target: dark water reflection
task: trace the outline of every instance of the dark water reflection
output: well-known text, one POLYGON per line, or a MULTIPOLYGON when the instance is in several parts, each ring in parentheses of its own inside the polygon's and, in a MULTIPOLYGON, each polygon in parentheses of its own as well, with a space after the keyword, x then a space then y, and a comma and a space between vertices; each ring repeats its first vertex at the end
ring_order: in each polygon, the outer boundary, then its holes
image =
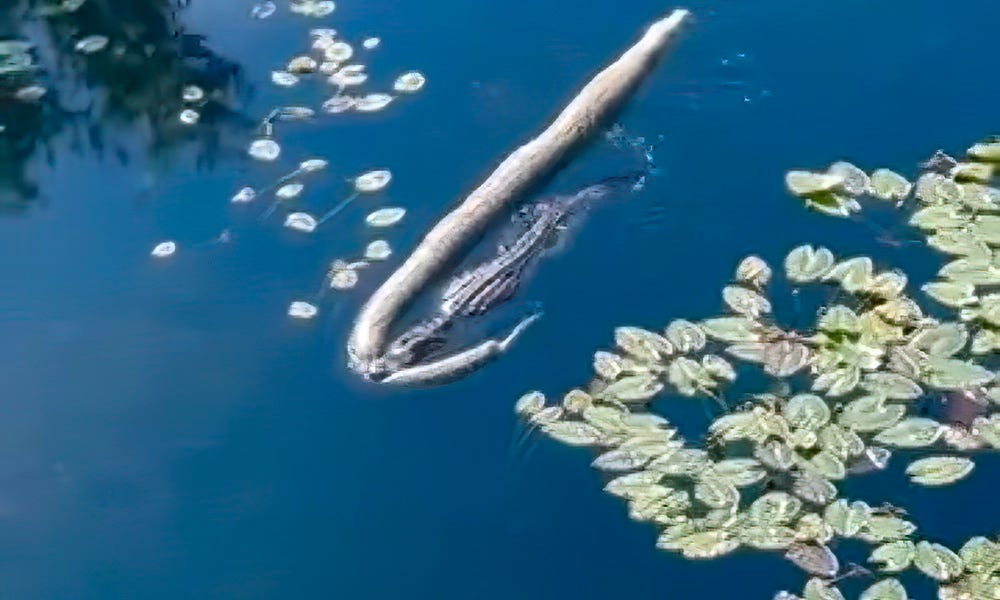
MULTIPOLYGON (((395 390, 363 384, 344 368, 344 339, 361 302, 400 258, 366 271, 355 293, 328 297, 316 322, 296 323, 283 316, 289 301, 314 292, 330 259, 354 256, 372 237, 362 217, 377 206, 406 206, 404 225, 384 233, 400 254, 507 151, 540 125, 573 89, 665 7, 654 0, 581 4, 555 0, 461 4, 448 0, 342 0, 328 24, 356 43, 369 34, 383 37, 369 67, 379 88, 407 69, 421 69, 429 78, 424 92, 379 114, 285 124, 277 133, 285 151, 274 164, 251 163, 244 153, 258 120, 278 104, 318 105, 324 96, 313 87, 274 88, 269 73, 305 47, 311 22, 280 11, 267 21, 250 20, 250 2, 196 0, 188 7, 149 0, 90 0, 75 18, 38 19, 27 1, 1 3, 0 34, 34 41, 41 70, 31 76, 51 89, 39 103, 13 102, 6 82, 0 103, 0 199, 0 598, 638 598, 769 598, 779 586, 800 587, 803 575, 776 555, 747 552, 720 561, 692 562, 654 550, 655 530, 628 521, 621 502, 602 493, 586 452, 535 439, 520 447, 511 403, 529 387, 555 394, 586 380, 593 350, 606 344, 615 325, 661 326, 674 317, 707 317, 720 309, 718 293, 739 258, 752 250, 777 265, 788 248, 807 241, 903 268, 917 285, 937 272, 941 258, 919 247, 881 245, 864 225, 808 214, 781 189, 784 170, 844 159, 908 173, 937 146, 956 153, 995 126, 1000 85, 991 52, 1000 5, 988 0, 966 0, 947 10, 928 1, 804 3, 781 0, 695 2, 696 22, 621 116, 629 131, 667 137, 656 159, 665 172, 640 195, 596 208, 564 249, 543 264, 522 297, 543 302, 547 312, 504 359, 460 383, 430 390, 395 390), (310 181, 302 202, 310 211, 327 209, 349 191, 344 178, 377 166, 393 169, 394 181, 383 196, 358 202, 310 238, 256 220, 260 207, 232 207, 228 200, 242 185, 264 186, 312 155, 330 159, 331 171, 310 181), (177 125, 181 87, 194 82, 211 92, 211 104, 197 128, 177 125), (74 53, 74 40, 95 32, 124 46, 124 55, 74 53), (181 249, 170 261, 152 261, 148 250, 162 239, 177 239, 181 249), (232 245, 198 246, 226 227, 236 231, 232 245)), ((915 489, 907 484, 901 459, 886 473, 845 482, 844 495, 906 506, 927 536, 954 545, 970 536, 1000 532, 1000 516, 985 500, 996 496, 998 458, 983 456, 971 478, 950 489, 915 489)), ((623 158, 596 144, 550 183, 551 191, 570 191, 623 169, 623 158)), ((704 427, 703 406, 671 396, 656 404, 689 435, 704 427)), ((787 290, 775 289, 776 311, 793 319, 787 290)), ((933 587, 918 579, 913 595, 929 599, 933 587)), ((844 547, 847 560, 863 559, 860 548, 844 547)), ((870 217, 889 224, 895 216, 875 210, 870 217)))
POLYGON ((179 145, 195 145, 197 168, 214 168, 221 153, 228 151, 251 123, 238 109, 249 92, 239 64, 212 51, 204 35, 188 31, 178 13, 189 4, 186 0, 170 0, 85 2, 77 11, 51 15, 45 10, 55 4, 44 0, 18 0, 0 8, 0 39, 23 40, 33 45, 34 68, 29 72, 0 76, 0 97, 3 132, 0 136, 0 187, 0 211, 21 211, 40 195, 37 180, 26 172, 32 159, 41 159, 50 167, 55 166, 64 152, 85 153, 100 160, 113 160, 126 167, 137 152, 166 167, 179 145), (181 91, 185 85, 197 85, 206 91, 207 100, 199 108, 204 127, 191 128, 177 121, 182 108, 181 91), (111 40, 108 50, 85 55, 75 49, 76 41, 95 34, 111 40), (16 91, 32 83, 47 87, 47 94, 37 101, 18 100, 16 91))

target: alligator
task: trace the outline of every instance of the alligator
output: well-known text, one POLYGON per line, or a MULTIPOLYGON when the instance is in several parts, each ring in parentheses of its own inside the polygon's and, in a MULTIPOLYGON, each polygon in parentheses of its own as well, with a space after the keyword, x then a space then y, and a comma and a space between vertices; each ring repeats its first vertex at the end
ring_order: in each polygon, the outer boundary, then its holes
POLYGON ((517 232, 510 243, 499 245, 495 256, 472 269, 457 275, 446 285, 436 312, 429 318, 417 323, 395 338, 367 375, 370 379, 399 384, 428 384, 456 378, 477 369, 503 352, 526 327, 540 316, 538 312, 524 319, 505 337, 499 340, 491 339, 442 358, 434 358, 447 344, 447 335, 457 319, 482 316, 513 297, 530 266, 558 241, 559 233, 567 227, 568 220, 578 209, 621 189, 637 189, 644 182, 645 172, 610 178, 585 188, 574 194, 548 197, 522 207, 512 219, 517 232))

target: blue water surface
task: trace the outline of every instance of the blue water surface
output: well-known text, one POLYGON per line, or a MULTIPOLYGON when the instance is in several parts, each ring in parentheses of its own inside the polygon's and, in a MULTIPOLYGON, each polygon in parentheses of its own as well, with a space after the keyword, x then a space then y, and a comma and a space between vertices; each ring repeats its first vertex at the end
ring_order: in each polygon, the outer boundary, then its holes
MULTIPOLYGON (((690 25, 618 119, 633 134, 666 136, 656 158, 663 173, 639 193, 597 207, 521 293, 520 300, 541 302, 547 312, 503 359, 457 384, 412 391, 366 384, 346 369, 345 340, 358 307, 432 224, 516 145, 534 134, 591 74, 671 6, 650 0, 592 3, 547 0, 461 3, 453 0, 341 0, 333 16, 317 22, 290 13, 284 0, 270 20, 251 20, 249 0, 193 0, 183 9, 152 0, 105 2, 79 22, 54 27, 11 0, 0 33, 30 36, 51 67, 45 75, 63 108, 28 117, 11 101, 0 106, 6 136, 26 130, 7 163, 0 232, 0 598, 652 598, 770 598, 778 588, 800 589, 805 576, 777 554, 742 552, 718 561, 694 562, 655 550, 656 529, 629 521, 623 503, 603 493, 589 453, 535 437, 523 441, 511 407, 530 388, 556 395, 588 379, 593 350, 608 345, 615 325, 661 326, 676 317, 709 317, 720 310, 719 293, 740 257, 754 251, 775 264, 796 244, 816 241, 842 254, 870 253, 884 266, 904 267, 917 284, 934 275, 942 259, 921 247, 881 245, 865 225, 809 214, 783 192, 783 172, 846 158, 869 169, 886 166, 913 176, 917 163, 939 147, 957 153, 997 125, 996 33, 1000 4, 994 0, 696 1, 690 25), (332 26, 353 43, 373 34, 384 40, 369 61, 374 83, 384 88, 403 70, 419 69, 428 75, 426 90, 375 115, 339 115, 277 126, 284 153, 275 164, 255 163, 244 155, 257 121, 275 105, 320 103, 319 86, 274 87, 269 74, 307 46, 310 26, 332 26), (302 203, 317 213, 348 194, 347 177, 371 168, 390 167, 395 179, 383 196, 362 199, 311 237, 257 219, 261 205, 233 207, 228 200, 243 185, 263 186, 311 155, 330 159, 331 170, 310 180, 302 203), (398 254, 364 272, 357 290, 327 295, 317 320, 297 323, 284 316, 289 301, 315 293, 330 259, 356 256, 372 237, 363 215, 385 204, 407 207, 404 223, 386 233, 398 254), (199 78, 223 83, 225 106, 191 131, 150 117, 177 94, 166 74, 171 55, 187 53, 199 78), (73 53, 71 36, 134 31, 156 50, 127 75, 73 53), (148 250, 165 238, 181 247, 168 261, 152 260, 148 250), (230 245, 206 244, 227 227, 235 234, 230 245)), ((898 468, 844 483, 843 495, 905 505, 926 536, 955 547, 972 535, 1000 532, 996 456, 982 456, 973 477, 950 489, 913 489, 898 468)), ((597 140, 548 185, 563 193, 620 171, 629 160, 597 140)), ((706 421, 702 403, 670 397, 656 405, 695 438, 706 421)), ((929 599, 935 588, 916 577, 910 592, 929 599)), ((844 556, 863 561, 864 549, 843 545, 844 556)), ((894 215, 875 210, 870 218, 892 225, 894 215)))

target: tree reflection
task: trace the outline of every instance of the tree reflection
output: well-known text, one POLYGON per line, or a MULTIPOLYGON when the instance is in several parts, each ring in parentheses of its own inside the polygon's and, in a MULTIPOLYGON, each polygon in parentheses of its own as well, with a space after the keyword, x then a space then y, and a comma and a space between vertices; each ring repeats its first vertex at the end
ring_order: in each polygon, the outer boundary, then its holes
POLYGON ((9 0, 0 6, 0 141, 0 211, 21 211, 38 198, 38 188, 29 171, 33 159, 40 156, 49 164, 55 163, 59 150, 87 151, 128 164, 134 152, 144 153, 155 164, 169 163, 179 147, 196 147, 198 168, 212 168, 228 137, 254 124, 233 107, 245 90, 240 66, 208 49, 204 37, 186 31, 178 16, 189 0, 83 0, 9 0), (196 126, 183 125, 177 117, 186 106, 181 97, 183 87, 195 84, 206 92, 204 99, 193 106, 202 116, 196 126), (75 45, 81 38, 94 35, 108 38, 108 47, 90 54, 79 52, 75 45))

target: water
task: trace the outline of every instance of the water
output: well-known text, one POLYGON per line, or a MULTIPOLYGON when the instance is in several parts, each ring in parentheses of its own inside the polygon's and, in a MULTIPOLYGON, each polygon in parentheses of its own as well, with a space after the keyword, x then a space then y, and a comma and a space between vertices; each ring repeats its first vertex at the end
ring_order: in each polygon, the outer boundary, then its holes
MULTIPOLYGON (((908 174, 937 147, 957 152, 994 127, 1000 82, 993 73, 992 46, 1000 5, 992 1, 798 3, 785 0, 694 3, 695 21, 620 117, 630 132, 667 136, 656 160, 665 172, 639 196, 595 209, 566 249, 547 261, 520 298, 542 302, 548 312, 502 360, 458 384, 413 391, 367 386, 345 369, 344 341, 359 304, 400 259, 364 272, 357 291, 328 298, 316 322, 292 322, 283 315, 289 301, 313 293, 329 259, 359 254, 369 239, 362 216, 377 205, 405 205, 408 217, 386 235, 401 253, 511 148, 534 132, 592 72, 665 8, 652 0, 582 5, 550 0, 461 6, 442 0, 343 1, 328 22, 357 43, 368 34, 384 39, 370 65, 382 85, 411 67, 428 74, 427 89, 375 116, 332 118, 278 128, 285 153, 274 166, 252 163, 243 155, 256 121, 275 105, 321 99, 306 87, 285 90, 269 85, 270 71, 303 47, 311 22, 280 10, 266 22, 248 19, 249 2, 196 0, 174 17, 166 2, 119 0, 84 21, 85 33, 119 34, 131 23, 161 52, 128 73, 55 51, 44 23, 22 17, 23 2, 0 9, 1 31, 30 34, 55 66, 59 101, 80 115, 28 115, 5 100, 0 115, 18 142, 7 146, 0 238, 0 382, 0 596, 14 598, 122 597, 167 598, 442 598, 665 597, 702 589, 708 598, 768 598, 779 588, 799 589, 802 575, 778 556, 744 552, 721 561, 692 562, 654 550, 655 529, 630 522, 620 501, 603 494, 586 452, 537 439, 517 447, 513 399, 531 387, 556 394, 587 379, 592 351, 607 344, 616 324, 663 325, 671 318, 708 316, 719 308, 718 292, 740 257, 753 250, 775 264, 792 245, 812 240, 841 253, 871 253, 923 280, 935 273, 940 259, 921 249, 880 246, 862 225, 807 214, 781 190, 783 171, 848 158, 868 168, 887 166, 908 174), (391 167, 396 178, 384 197, 359 200, 311 238, 295 234, 227 201, 241 185, 264 185, 312 154, 330 159, 332 171, 312 179, 303 201, 319 212, 350 193, 343 178, 373 168, 391 167), (148 125, 174 79, 192 76, 227 85, 232 111, 209 115, 198 133, 148 125), (154 262, 147 252, 162 239, 177 239, 181 248, 169 261, 154 262), (232 227, 233 243, 192 248, 232 227), (211 58, 177 60, 177 52, 197 53, 201 35, 211 58)), ((844 495, 907 505, 925 535, 955 546, 970 535, 1000 532, 1000 519, 982 497, 996 490, 997 456, 982 456, 972 478, 948 490, 910 489, 899 469, 847 483, 844 495)), ((596 145, 553 181, 552 190, 570 190, 616 172, 622 157, 596 145)), ((704 422, 701 405, 672 397, 658 405, 690 433, 704 422)), ((924 581, 910 589, 921 598, 934 593, 924 581)))

